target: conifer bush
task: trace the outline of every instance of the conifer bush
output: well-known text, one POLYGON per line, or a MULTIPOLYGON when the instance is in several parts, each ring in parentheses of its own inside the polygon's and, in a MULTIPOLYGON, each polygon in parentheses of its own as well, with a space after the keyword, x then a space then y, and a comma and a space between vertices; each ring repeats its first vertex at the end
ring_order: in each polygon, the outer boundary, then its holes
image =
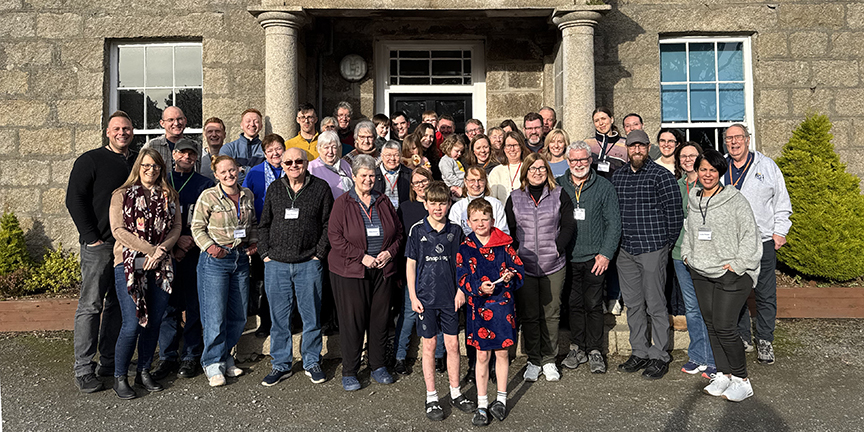
POLYGON ((793 210, 791 218, 792 226, 787 238, 788 244, 778 251, 777 259, 801 274, 837 281, 846 281, 864 275, 864 197, 860 195, 859 178, 845 171, 846 166, 835 152, 830 131, 833 125, 827 116, 813 113, 807 116, 794 132, 777 163, 784 175, 793 210))
POLYGON ((28 268, 31 263, 31 259, 27 250, 23 231, 20 227, 18 219, 12 212, 4 212, 0 220, 0 276, 10 273, 20 268, 28 268))

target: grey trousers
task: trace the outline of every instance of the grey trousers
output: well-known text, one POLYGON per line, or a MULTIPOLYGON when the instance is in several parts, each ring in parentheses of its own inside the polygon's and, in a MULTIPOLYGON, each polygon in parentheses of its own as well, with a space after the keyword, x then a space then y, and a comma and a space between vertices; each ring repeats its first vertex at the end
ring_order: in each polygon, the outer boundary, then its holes
POLYGON ((73 339, 75 360, 73 369, 76 377, 94 373, 96 364, 93 359, 98 349, 102 369, 113 374, 115 346, 122 323, 122 317, 114 285, 113 243, 104 243, 97 246, 88 246, 82 243, 80 255, 82 278, 79 300, 74 321, 74 335, 73 339))
POLYGON ((627 316, 630 333, 629 338, 633 355, 642 358, 659 359, 667 362, 671 360, 668 350, 669 342, 669 320, 664 289, 666 280, 666 266, 669 255, 669 247, 667 246, 660 250, 636 255, 632 255, 621 249, 617 258, 618 273, 623 301, 627 309, 627 316))

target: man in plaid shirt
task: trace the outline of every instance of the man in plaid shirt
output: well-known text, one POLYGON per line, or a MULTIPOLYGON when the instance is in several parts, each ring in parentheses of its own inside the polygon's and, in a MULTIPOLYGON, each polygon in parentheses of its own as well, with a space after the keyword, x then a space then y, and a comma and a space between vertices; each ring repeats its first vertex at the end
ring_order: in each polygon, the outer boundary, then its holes
POLYGON ((670 250, 675 243, 683 225, 682 197, 675 178, 668 170, 648 158, 649 139, 645 131, 635 130, 628 135, 626 143, 630 164, 615 171, 611 179, 619 198, 622 224, 622 239, 617 262, 622 297, 626 306, 632 354, 626 362, 618 366, 619 371, 630 373, 645 369, 642 374, 645 379, 658 379, 663 377, 668 370, 668 364, 671 359, 667 351, 669 335, 669 323, 664 290, 666 278, 666 268, 670 250), (650 340, 647 332, 650 318, 650 340))

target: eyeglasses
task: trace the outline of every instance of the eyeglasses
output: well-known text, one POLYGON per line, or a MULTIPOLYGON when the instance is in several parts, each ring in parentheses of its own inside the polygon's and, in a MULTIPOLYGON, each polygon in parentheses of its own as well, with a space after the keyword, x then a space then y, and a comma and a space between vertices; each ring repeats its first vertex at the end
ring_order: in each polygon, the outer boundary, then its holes
POLYGON ((531 173, 545 173, 547 169, 546 168, 545 166, 533 167, 533 166, 528 168, 528 172, 531 173))
POLYGON ((478 133, 482 133, 484 129, 480 128, 474 128, 472 129, 467 129, 465 130, 466 134, 478 133))
POLYGON ((733 136, 726 136, 725 138, 725 142, 730 143, 734 141, 735 142, 743 142, 745 141, 747 137, 743 135, 735 135, 733 136))
POLYGON ((589 157, 585 157, 587 158, 581 158, 569 159, 569 162, 573 164, 587 164, 592 159, 589 157))
POLYGON ((315 122, 316 118, 315 116, 297 116, 297 120, 300 122, 315 122))
POLYGON ((678 142, 675 140, 666 140, 662 139, 658 141, 658 144, 675 144, 678 142))
POLYGON ((429 184, 429 180, 423 180, 419 181, 416 181, 411 183, 413 187, 421 187, 425 186, 429 184))
POLYGON ((160 171, 162 167, 156 164, 141 164, 140 167, 147 171, 151 170, 160 171))
POLYGON ((628 148, 638 147, 643 149, 647 149, 648 148, 648 144, 646 143, 635 143, 627 145, 628 148))
POLYGON ((681 154, 680 157, 680 159, 684 160, 685 159, 694 159, 698 157, 698 154, 692 155, 687 155, 681 154))
POLYGON ((467 179, 466 178, 465 183, 473 184, 477 184, 484 183, 484 181, 485 180, 477 178, 479 179, 467 179))
POLYGON ((368 141, 372 141, 374 138, 374 136, 370 135, 358 135, 357 139, 360 140, 368 141))
POLYGON ((505 144, 504 147, 507 148, 518 148, 521 146, 518 144, 505 144))
POLYGON ((283 160, 282 163, 284 166, 289 167, 293 166, 295 164, 302 167, 303 165, 306 161, 302 159, 297 159, 295 160, 283 160))

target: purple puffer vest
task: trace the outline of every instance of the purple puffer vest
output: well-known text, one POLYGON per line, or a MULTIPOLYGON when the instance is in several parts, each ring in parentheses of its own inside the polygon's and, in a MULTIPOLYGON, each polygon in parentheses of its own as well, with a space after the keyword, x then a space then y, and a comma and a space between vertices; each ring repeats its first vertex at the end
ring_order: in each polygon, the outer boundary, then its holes
POLYGON ((534 201, 527 190, 516 189, 510 194, 517 227, 515 236, 519 243, 518 255, 523 261, 525 272, 529 276, 540 277, 555 273, 563 268, 566 262, 566 257, 558 254, 556 243, 560 230, 560 195, 563 188, 559 187, 550 192, 545 187, 539 201, 539 206, 535 206, 534 201))

